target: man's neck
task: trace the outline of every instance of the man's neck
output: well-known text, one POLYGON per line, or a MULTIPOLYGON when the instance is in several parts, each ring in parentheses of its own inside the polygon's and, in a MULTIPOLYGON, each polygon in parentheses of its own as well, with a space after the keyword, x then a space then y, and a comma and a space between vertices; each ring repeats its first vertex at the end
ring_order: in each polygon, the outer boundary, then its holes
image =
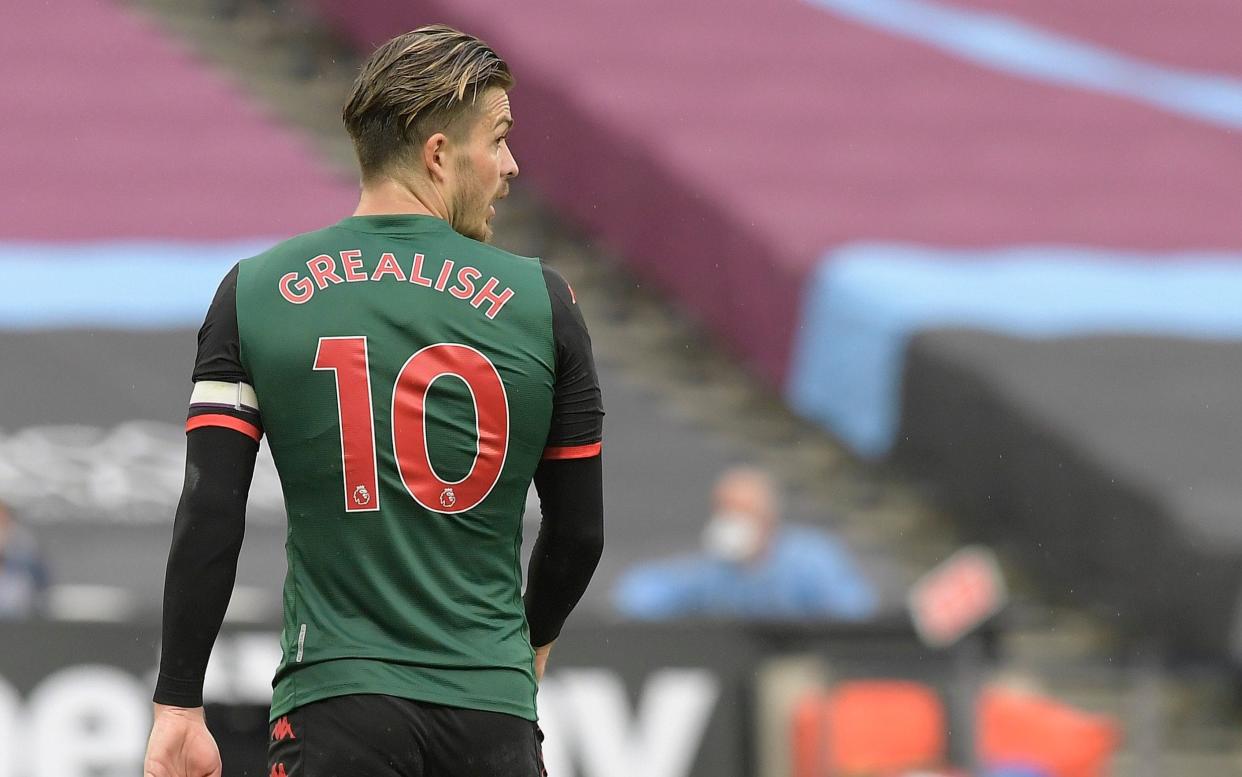
POLYGON ((381 215, 427 215, 447 220, 447 209, 438 192, 423 192, 392 178, 385 178, 364 182, 359 203, 353 215, 358 216, 381 215))

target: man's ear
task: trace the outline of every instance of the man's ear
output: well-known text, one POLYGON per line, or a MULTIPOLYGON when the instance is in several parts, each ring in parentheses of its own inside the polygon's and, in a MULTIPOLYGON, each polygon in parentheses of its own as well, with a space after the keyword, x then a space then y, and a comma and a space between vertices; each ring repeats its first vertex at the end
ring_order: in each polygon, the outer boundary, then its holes
POLYGON ((432 134, 425 142, 422 148, 423 161, 429 175, 433 181, 442 183, 446 180, 448 168, 446 156, 447 145, 449 141, 446 135, 441 132, 432 134))

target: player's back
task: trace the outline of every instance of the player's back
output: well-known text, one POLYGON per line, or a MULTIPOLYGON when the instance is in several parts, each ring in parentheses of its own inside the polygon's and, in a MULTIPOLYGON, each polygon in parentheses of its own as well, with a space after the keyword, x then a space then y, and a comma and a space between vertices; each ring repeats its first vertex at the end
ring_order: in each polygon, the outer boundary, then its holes
POLYGON ((443 220, 424 215, 350 217, 325 230, 299 236, 238 265, 236 299, 241 360, 253 384, 284 491, 289 523, 283 654, 272 709, 273 718, 300 704, 345 693, 382 693, 534 717, 534 680, 521 596, 521 521, 527 489, 547 442, 557 370, 549 290, 542 265, 460 236, 443 220))

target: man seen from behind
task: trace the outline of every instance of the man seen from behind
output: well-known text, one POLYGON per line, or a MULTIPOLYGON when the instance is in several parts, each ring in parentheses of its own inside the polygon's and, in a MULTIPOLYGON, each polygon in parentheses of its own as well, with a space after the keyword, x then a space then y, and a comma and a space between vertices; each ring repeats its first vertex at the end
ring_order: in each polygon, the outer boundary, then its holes
POLYGON ((399 36, 380 47, 363 66, 342 114, 360 161, 363 193, 354 215, 238 263, 223 280, 201 329, 187 428, 187 466, 166 574, 162 656, 144 773, 150 777, 195 777, 220 774, 220 757, 202 715, 202 677, 233 586, 247 495, 260 438, 266 435, 279 472, 289 517, 281 661, 273 684, 268 771, 272 776, 537 777, 542 771, 534 698, 551 646, 594 571, 602 548, 601 443, 603 410, 587 331, 572 291, 556 271, 488 245, 495 208, 519 170, 506 140, 514 121, 507 93, 513 82, 507 64, 480 39, 436 24, 399 36), (533 478, 544 515, 523 595, 519 554, 524 497, 533 478))

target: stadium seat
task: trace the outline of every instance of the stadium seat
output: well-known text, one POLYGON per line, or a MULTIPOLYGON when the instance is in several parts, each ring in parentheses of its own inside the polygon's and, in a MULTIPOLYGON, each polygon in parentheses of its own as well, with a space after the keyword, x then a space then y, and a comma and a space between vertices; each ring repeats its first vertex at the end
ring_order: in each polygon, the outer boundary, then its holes
POLYGON ((1109 761, 1119 745, 1121 737, 1119 725, 1109 717, 1085 713, 1051 699, 1028 693, 1001 689, 989 689, 981 695, 978 710, 978 750, 981 763, 991 768, 1022 765, 1053 777, 1104 777, 1108 772, 1109 761))
POLYGON ((841 683, 830 691, 807 696, 795 708, 793 722, 794 777, 846 777, 852 775, 881 775, 896 774, 908 769, 937 767, 944 761, 946 753, 946 723, 944 709, 935 691, 922 684, 903 681, 872 680, 841 683))

